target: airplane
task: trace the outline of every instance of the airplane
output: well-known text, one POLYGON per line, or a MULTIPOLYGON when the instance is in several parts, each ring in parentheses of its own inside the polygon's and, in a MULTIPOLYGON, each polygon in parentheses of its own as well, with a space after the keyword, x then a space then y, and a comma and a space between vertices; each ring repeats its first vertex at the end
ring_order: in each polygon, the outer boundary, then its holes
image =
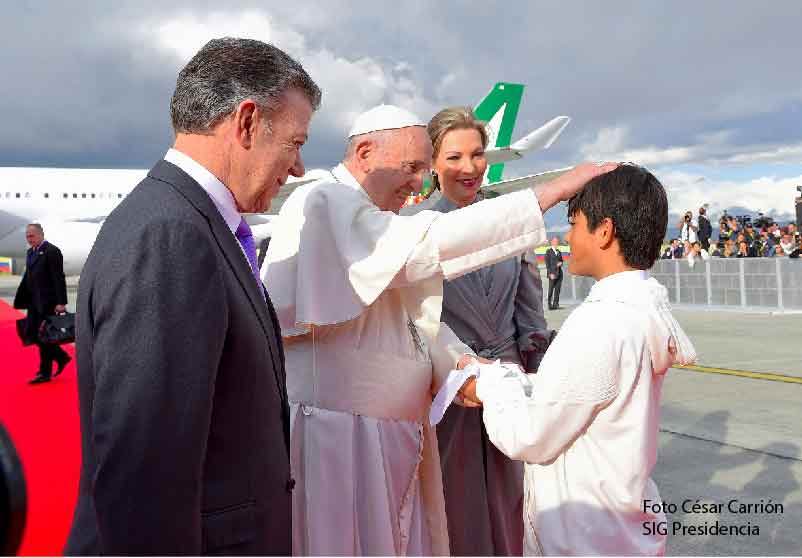
MULTIPOLYGON (((34 222, 42 224, 47 239, 60 248, 64 258, 65 275, 79 275, 105 218, 146 175, 148 170, 112 169, 79 169, 0 167, 0 255, 24 259, 28 247, 25 241, 25 226, 34 222)), ((485 190, 497 195, 521 189, 552 178, 568 169, 561 169, 504 181, 502 176, 505 163, 519 159, 529 152, 550 147, 571 120, 565 116, 557 117, 515 142, 510 142, 524 89, 524 85, 498 82, 475 108, 477 117, 488 122, 489 142, 486 156, 490 164, 485 179, 485 190)), ((292 191, 301 185, 325 177, 328 171, 313 168, 300 178, 290 177, 265 214, 250 214, 245 217, 251 226, 257 244, 270 236, 273 218, 292 191)))

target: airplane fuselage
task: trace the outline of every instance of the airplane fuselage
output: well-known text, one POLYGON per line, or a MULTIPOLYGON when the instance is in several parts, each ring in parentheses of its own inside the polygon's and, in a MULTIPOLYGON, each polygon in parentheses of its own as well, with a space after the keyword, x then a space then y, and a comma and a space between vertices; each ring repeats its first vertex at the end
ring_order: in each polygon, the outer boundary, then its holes
POLYGON ((27 168, 3 167, 0 171, 0 255, 23 258, 28 248, 25 238, 25 226, 30 223, 39 223, 43 226, 46 238, 61 249, 65 263, 65 271, 68 275, 79 273, 104 219, 147 173, 142 170, 27 168))

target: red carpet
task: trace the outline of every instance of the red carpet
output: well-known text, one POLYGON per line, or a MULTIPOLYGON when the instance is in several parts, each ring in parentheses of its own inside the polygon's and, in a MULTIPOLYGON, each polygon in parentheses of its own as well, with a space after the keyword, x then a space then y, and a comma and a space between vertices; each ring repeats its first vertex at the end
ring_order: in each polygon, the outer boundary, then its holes
MULTIPOLYGON (((14 321, 22 315, 0 300, 0 420, 8 431, 19 453, 24 469, 28 492, 28 515, 20 555, 61 555, 68 532, 77 495, 80 463, 80 444, 75 361, 71 362, 60 376, 48 383, 30 386, 27 382, 34 376, 39 364, 37 347, 33 346, 23 348, 16 334, 14 321)), ((74 359, 74 345, 65 345, 65 349, 74 359)))

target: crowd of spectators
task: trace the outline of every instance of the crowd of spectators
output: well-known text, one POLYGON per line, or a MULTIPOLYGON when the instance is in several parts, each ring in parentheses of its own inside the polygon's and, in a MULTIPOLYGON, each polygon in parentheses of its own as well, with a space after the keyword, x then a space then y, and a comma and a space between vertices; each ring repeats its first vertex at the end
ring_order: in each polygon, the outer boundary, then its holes
POLYGON ((724 212, 718 222, 718 241, 713 241, 713 229, 705 207, 700 207, 697 218, 688 210, 677 225, 679 236, 672 239, 661 255, 662 259, 686 259, 692 267, 696 261, 719 257, 724 258, 787 257, 799 259, 802 246, 802 237, 795 223, 791 222, 784 226, 761 214, 753 221, 750 216, 731 216, 724 212))

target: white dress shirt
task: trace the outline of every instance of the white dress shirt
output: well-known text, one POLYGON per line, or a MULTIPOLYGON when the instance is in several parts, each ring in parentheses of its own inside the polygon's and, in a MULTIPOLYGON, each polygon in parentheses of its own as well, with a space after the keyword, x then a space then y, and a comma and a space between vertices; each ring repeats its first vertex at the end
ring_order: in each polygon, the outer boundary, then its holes
POLYGON ((233 234, 235 234, 241 220, 241 216, 237 209, 235 200, 229 189, 215 176, 207 169, 189 156, 175 149, 170 148, 163 159, 175 165, 185 172, 199 184, 209 196, 233 234))
MULTIPOLYGON (((200 185, 210 198, 232 233, 236 238, 236 231, 241 221, 242 216, 237 209, 235 200, 230 190, 215 176, 207 169, 189 156, 171 147, 164 157, 164 160, 173 164, 185 172, 200 185)), ((242 245, 238 240, 238 244, 250 269, 250 263, 242 245)))

